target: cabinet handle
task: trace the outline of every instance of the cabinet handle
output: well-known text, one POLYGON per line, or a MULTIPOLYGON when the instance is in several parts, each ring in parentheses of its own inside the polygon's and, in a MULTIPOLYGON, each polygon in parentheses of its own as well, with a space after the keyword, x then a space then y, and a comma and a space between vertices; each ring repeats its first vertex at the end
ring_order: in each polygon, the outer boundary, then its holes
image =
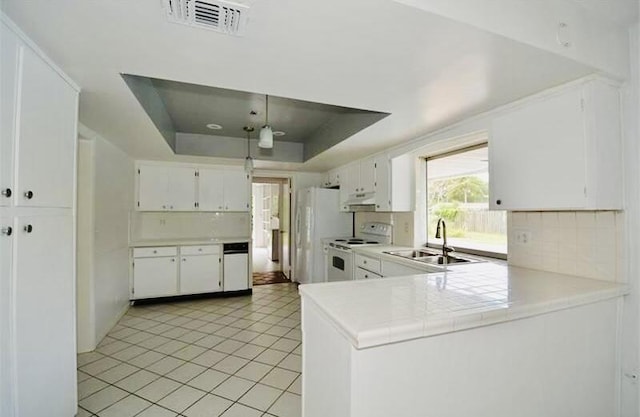
POLYGON ((171 262, 175 262, 175 258, 171 258, 171 262))
POLYGON ((33 198, 33 192, 31 190, 24 192, 24 197, 29 200, 33 198))
POLYGON ((157 254, 157 250, 153 250, 153 253, 156 254, 157 254))
POLYGON ((364 277, 365 277, 365 279, 369 278, 369 277, 366 273, 364 277))
POLYGON ((367 261, 365 260, 362 262, 365 264, 367 264, 367 261))
POLYGON ((11 197, 12 193, 11 189, 9 188, 7 188, 3 190, 2 189, 1 194, 4 196, 8 198, 11 197))
POLYGON ((501 201, 499 198, 497 201, 496 199, 496 204, 499 205, 501 205, 501 201))
POLYGON ((12 227, 8 226, 10 227, 2 228, 1 230, 2 234, 7 236, 11 236, 13 231, 12 227))
POLYGON ((32 233, 33 229, 33 226, 31 224, 27 224, 29 225, 24 226, 24 231, 27 233, 32 233))
POLYGON ((228 206, 225 206, 225 210, 228 210, 228 206))
POLYGON ((165 209, 166 209, 166 205, 163 205, 162 208, 165 209))
POLYGON ((171 205, 170 208, 171 209, 175 208, 171 205))
POLYGON ((185 262, 186 262, 186 258, 182 258, 182 261, 185 262))
POLYGON ((202 252, 202 248, 199 248, 198 251, 201 252, 202 252))

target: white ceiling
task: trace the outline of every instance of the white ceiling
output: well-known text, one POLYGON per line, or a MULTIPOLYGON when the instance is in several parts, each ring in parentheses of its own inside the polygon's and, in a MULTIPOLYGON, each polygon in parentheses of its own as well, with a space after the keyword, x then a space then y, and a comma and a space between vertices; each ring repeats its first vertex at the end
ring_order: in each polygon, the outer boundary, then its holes
POLYGON ((138 159, 186 160, 195 158, 175 156, 121 78, 120 72, 190 83, 391 113, 388 117, 301 165, 265 163, 264 167, 321 171, 420 136, 441 127, 541 90, 587 74, 591 69, 564 58, 434 15, 407 7, 390 0, 256 0, 251 3, 250 18, 244 37, 235 37, 167 22, 160 0, 115 1, 111 0, 2 0, 2 9, 82 87, 80 121, 138 159))

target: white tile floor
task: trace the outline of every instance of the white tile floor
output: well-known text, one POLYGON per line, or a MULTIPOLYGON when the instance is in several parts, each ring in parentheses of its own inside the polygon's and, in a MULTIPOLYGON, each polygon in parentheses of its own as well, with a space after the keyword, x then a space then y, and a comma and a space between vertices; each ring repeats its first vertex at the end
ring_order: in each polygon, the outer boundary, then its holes
POLYGON ((301 363, 300 301, 295 284, 274 284, 255 287, 252 296, 197 300, 132 307, 111 331, 95 351, 78 355, 78 378, 79 416, 124 417, 179 417, 248 417, 257 416, 301 417, 301 363))

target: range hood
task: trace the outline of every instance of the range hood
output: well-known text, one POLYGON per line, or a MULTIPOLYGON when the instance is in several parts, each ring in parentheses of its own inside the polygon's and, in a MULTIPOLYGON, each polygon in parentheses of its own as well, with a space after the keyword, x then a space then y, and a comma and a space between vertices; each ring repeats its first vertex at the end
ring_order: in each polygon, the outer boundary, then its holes
POLYGON ((344 203, 349 206, 349 211, 375 211, 375 192, 368 192, 366 193, 358 193, 350 194, 348 200, 344 203))

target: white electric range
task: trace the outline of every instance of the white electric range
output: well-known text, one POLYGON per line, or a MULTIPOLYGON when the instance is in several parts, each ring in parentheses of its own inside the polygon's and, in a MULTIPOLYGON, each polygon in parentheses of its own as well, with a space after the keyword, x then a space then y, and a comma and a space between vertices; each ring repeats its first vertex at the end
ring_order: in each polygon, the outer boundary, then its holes
POLYGON ((354 279, 354 254, 352 250, 353 247, 378 245, 387 245, 391 244, 392 238, 392 225, 384 223, 372 222, 368 222, 362 224, 355 237, 347 237, 324 239, 323 243, 325 255, 325 282, 352 280, 354 279))

